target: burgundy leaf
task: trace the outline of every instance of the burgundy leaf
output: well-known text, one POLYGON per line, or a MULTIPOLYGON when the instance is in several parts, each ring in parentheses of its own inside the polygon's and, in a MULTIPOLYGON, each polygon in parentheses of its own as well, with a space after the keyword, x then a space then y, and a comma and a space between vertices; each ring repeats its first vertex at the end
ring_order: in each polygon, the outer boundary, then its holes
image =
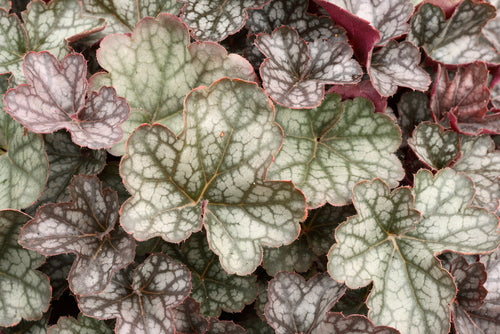
POLYGON ((86 146, 92 149, 96 149, 109 147, 120 140, 124 134, 119 126, 128 118, 129 107, 123 98, 117 97, 115 89, 110 87, 103 87, 97 92, 93 92, 86 98, 88 86, 86 77, 87 73, 86 61, 81 54, 72 54, 65 57, 60 64, 54 56, 47 52, 29 52, 24 58, 24 71, 27 83, 7 92, 4 98, 7 112, 15 119, 31 131, 38 133, 51 133, 64 128, 71 132, 73 142, 81 146, 86 146))
POLYGON ((327 92, 327 94, 333 92, 341 95, 343 100, 349 99, 353 99, 356 97, 363 97, 368 99, 374 104, 375 108, 375 112, 385 113, 387 106, 387 97, 381 96, 373 86, 370 80, 366 80, 354 85, 333 85, 327 92))
POLYGON ((100 182, 96 176, 75 176, 70 186, 70 192, 73 202, 69 203, 50 204, 43 206, 38 209, 34 219, 30 220, 23 228, 19 237, 19 243, 26 248, 37 251, 45 255, 53 255, 74 252, 77 256, 69 274, 69 284, 72 291, 77 294, 86 295, 94 294, 103 290, 110 280, 113 274, 133 261, 135 254, 135 240, 123 231, 117 222, 119 205, 116 192, 109 189, 102 190, 100 182))

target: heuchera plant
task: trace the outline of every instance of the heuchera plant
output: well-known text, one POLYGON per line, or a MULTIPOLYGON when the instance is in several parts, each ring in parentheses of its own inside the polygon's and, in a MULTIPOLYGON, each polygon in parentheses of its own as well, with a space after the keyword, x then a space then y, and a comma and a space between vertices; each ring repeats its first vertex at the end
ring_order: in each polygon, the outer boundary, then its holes
POLYGON ((149 1, 85 0, 0 1, 0 333, 164 333, 395 334, 500 333, 500 33, 499 0, 161 0, 149 1))

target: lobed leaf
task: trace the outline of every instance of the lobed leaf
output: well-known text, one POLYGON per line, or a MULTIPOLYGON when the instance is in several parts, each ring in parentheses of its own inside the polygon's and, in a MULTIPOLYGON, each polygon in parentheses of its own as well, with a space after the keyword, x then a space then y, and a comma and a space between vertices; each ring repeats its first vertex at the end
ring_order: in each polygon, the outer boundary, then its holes
POLYGON ((13 14, 9 15, 6 11, 0 9, 0 56, 0 73, 11 72, 16 78, 16 82, 22 82, 24 78, 21 67, 21 63, 25 54, 29 51, 40 51, 44 50, 56 55, 59 59, 65 56, 68 52, 67 42, 76 40, 103 29, 103 20, 99 20, 82 16, 80 3, 72 0, 53 0, 47 4, 40 0, 35 0, 29 4, 27 10, 21 13, 22 22, 13 14))
MULTIPOLYGON (((482 31, 483 34, 494 47, 496 50, 500 50, 500 37, 498 32, 500 31, 500 17, 497 15, 496 17, 487 22, 482 31)), ((488 2, 495 6, 497 11, 500 7, 500 1, 498 0, 488 0, 488 2)))
POLYGON ((416 174, 414 190, 399 188, 390 193, 388 186, 378 179, 371 182, 361 182, 353 188, 353 201, 359 215, 350 218, 336 229, 336 244, 330 249, 328 267, 329 273, 337 280, 353 288, 365 286, 373 281, 373 289, 367 301, 370 319, 376 324, 391 326, 405 333, 449 333, 449 305, 455 296, 456 288, 449 274, 442 269, 434 255, 445 250, 450 250, 466 253, 477 253, 490 251, 500 244, 500 236, 497 232, 498 218, 485 210, 470 207, 474 192, 472 181, 466 176, 449 169, 443 169, 434 176, 429 171, 421 170, 416 174))
POLYGON ((420 54, 418 48, 406 41, 401 43, 391 40, 381 49, 372 55, 370 62, 367 66, 368 73, 375 89, 383 96, 391 96, 395 94, 398 86, 408 87, 416 90, 423 91, 427 90, 431 82, 430 76, 419 66, 420 58, 420 54))
POLYGON ((211 41, 220 41, 226 38, 227 36, 235 33, 243 27, 248 16, 247 9, 261 8, 272 0, 250 0, 236 1, 214 0, 180 0, 185 4, 182 10, 181 16, 184 22, 188 25, 192 32, 193 37, 198 40, 211 41))
POLYGON ((29 221, 23 228, 19 238, 19 243, 25 247, 39 252, 46 255, 53 255, 65 253, 75 253, 76 257, 68 278, 70 288, 75 294, 84 295, 96 294, 104 289, 111 279, 113 273, 123 268, 133 261, 135 254, 135 242, 133 238, 120 229, 118 225, 114 226, 118 220, 118 201, 117 194, 110 189, 103 190, 97 176, 74 176, 70 188, 70 192, 73 202, 69 203, 48 204, 38 209, 35 218, 29 221))
POLYGON ((99 320, 87 317, 80 313, 77 319, 70 317, 60 317, 56 325, 49 328, 47 334, 110 334, 114 332, 109 328, 108 328, 104 322, 99 320))
POLYGON ((190 273, 184 266, 172 260, 164 254, 153 254, 133 270, 130 266, 116 274, 104 291, 96 295, 85 297, 81 296, 77 297, 79 306, 83 313, 89 316, 101 319, 117 318, 115 329, 116 334, 135 333, 139 334, 146 333, 175 333, 173 314, 172 309, 181 304, 188 295, 191 288, 190 273))
POLYGON ((329 0, 327 1, 367 21, 380 32, 380 39, 376 45, 385 45, 389 40, 407 33, 409 29, 408 21, 413 12, 413 4, 408 0, 388 0, 384 1, 366 0, 329 0))
POLYGON ((270 34, 260 34, 255 41, 256 45, 267 58, 260 66, 260 72, 263 82, 263 86, 274 101, 284 106, 292 108, 312 108, 318 106, 324 97, 324 84, 337 84, 356 83, 361 79, 362 71, 358 63, 352 58, 353 52, 348 43, 344 42, 333 43, 328 40, 316 40, 308 44, 301 38, 295 30, 285 26, 277 29, 270 34))
POLYGON ((357 97, 362 97, 367 99, 371 101, 374 105, 376 113, 386 113, 387 109, 387 97, 381 96, 378 92, 373 86, 370 79, 366 79, 357 84, 353 85, 334 85, 325 93, 335 93, 340 95, 343 100, 348 99, 353 99, 357 97))
POLYGON ((269 285, 268 296, 269 300, 265 308, 265 315, 268 322, 273 328, 277 334, 310 333, 321 333, 318 329, 327 317, 327 312, 338 300, 344 293, 346 289, 345 286, 334 281, 326 274, 319 274, 307 281, 302 276, 292 273, 284 272, 280 272, 270 281, 269 285))
POLYGON ((209 323, 204 317, 200 315, 200 304, 190 297, 189 297, 184 300, 184 302, 173 309, 173 315, 175 323, 174 325, 177 333, 182 334, 190 334, 205 333, 208 327, 209 323))
POLYGON ((15 326, 11 327, 3 327, 1 330, 3 334, 47 334, 48 326, 48 315, 46 312, 40 319, 35 321, 31 321, 23 320, 15 326))
POLYGON ((110 35, 101 42, 97 55, 98 62, 110 74, 94 76, 91 85, 98 88, 102 83, 113 86, 121 96, 126 98, 132 109, 129 122, 124 123, 125 137, 111 152, 116 155, 124 155, 124 141, 134 129, 144 123, 159 123, 167 126, 176 133, 182 130, 182 105, 185 95, 200 85, 207 85, 222 77, 239 78, 252 81, 256 79, 252 66, 243 58, 235 54, 228 54, 222 46, 212 43, 197 43, 189 44, 189 36, 187 28, 178 18, 168 14, 161 14, 156 18, 145 18, 139 22, 131 35, 122 34, 110 35), (132 75, 135 80, 129 80, 132 75))
POLYGON ((7 327, 14 326, 23 319, 34 320, 41 318, 43 313, 48 309, 51 295, 51 290, 48 277, 38 271, 32 269, 39 267, 43 262, 45 258, 37 253, 24 249, 17 243, 17 239, 21 225, 30 219, 28 216, 19 211, 9 210, 1 210, 0 215, 0 256, 0 326, 7 327))
POLYGON ((128 141, 128 154, 122 159, 120 172, 127 188, 133 196, 122 205, 121 224, 129 233, 133 233, 136 239, 143 240, 158 236, 170 242, 180 242, 205 226, 210 247, 219 257, 223 268, 230 273, 245 275, 253 272, 262 259, 262 244, 277 246, 293 241, 298 235, 298 223, 305 215, 305 205, 303 195, 288 182, 264 182, 264 172, 281 143, 282 133, 273 122, 273 110, 265 94, 254 84, 239 80, 222 79, 207 88, 196 89, 187 96, 185 102, 185 130, 178 136, 161 125, 146 125, 137 129, 128 141), (136 166, 145 166, 139 170, 136 166))
POLYGON ((118 97, 113 87, 103 87, 97 92, 93 92, 86 98, 87 88, 86 69, 86 62, 82 54, 72 54, 65 57, 61 63, 52 55, 47 52, 35 53, 31 52, 26 55, 24 62, 24 69, 27 83, 7 92, 4 98, 6 110, 11 116, 30 130, 37 133, 51 133, 63 128, 71 132, 72 139, 76 144, 94 149, 109 147, 122 138, 123 132, 119 126, 128 118, 129 107, 123 98, 118 97), (47 83, 47 78, 53 79, 47 83))
POLYGON ((486 23, 495 16, 495 7, 487 3, 469 0, 465 0, 458 5, 453 14, 449 19, 445 19, 445 14, 441 8, 431 3, 424 3, 413 16, 410 23, 411 28, 407 39, 414 44, 423 48, 432 59, 445 64, 460 64, 469 63, 480 60, 490 63, 500 63, 500 55, 491 44, 482 34, 482 30, 486 23))
POLYGON ((393 153, 399 145, 401 135, 396 125, 387 116, 373 113, 373 106, 368 100, 361 98, 341 102, 339 95, 329 94, 318 108, 307 110, 296 110, 277 107, 276 121, 283 127, 285 135, 283 146, 269 170, 268 178, 275 180, 291 180, 305 194, 308 206, 312 208, 320 206, 327 202, 336 205, 345 205, 351 201, 351 190, 355 183, 379 176, 395 187, 404 174, 400 161, 393 153))

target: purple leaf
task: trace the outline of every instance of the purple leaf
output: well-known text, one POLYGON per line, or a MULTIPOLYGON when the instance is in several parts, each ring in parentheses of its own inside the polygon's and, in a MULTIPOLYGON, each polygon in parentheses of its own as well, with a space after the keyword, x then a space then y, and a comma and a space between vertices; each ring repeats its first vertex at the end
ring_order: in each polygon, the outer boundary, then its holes
POLYGON ((264 87, 274 101, 284 106, 292 108, 313 108, 319 105, 324 97, 324 84, 337 84, 356 83, 361 79, 362 71, 358 63, 352 59, 352 50, 348 43, 344 42, 333 43, 328 40, 316 40, 308 44, 298 34, 294 29, 285 26, 275 30, 272 34, 260 34, 255 41, 256 45, 267 58, 261 65, 260 70, 264 87))
POLYGON ((117 273, 104 291, 94 296, 82 297, 77 297, 80 308, 86 315, 100 319, 106 319, 117 318, 115 330, 117 334, 144 334, 148 333, 163 334, 175 334, 173 313, 172 309, 182 303, 191 290, 191 277, 189 271, 182 265, 172 260, 165 254, 153 254, 134 270, 129 267, 117 273))
POLYGON ((124 134, 119 125, 128 118, 129 107, 123 98, 118 97, 113 87, 103 87, 97 92, 93 92, 86 98, 88 86, 86 76, 87 72, 85 58, 80 54, 72 54, 65 57, 61 63, 52 55, 47 52, 30 52, 24 58, 24 71, 27 83, 7 92, 4 98, 6 110, 11 116, 30 130, 37 133, 51 133, 63 128, 71 132, 73 143, 95 149, 109 147, 120 140, 124 134))
POLYGON ((72 291, 77 294, 86 295, 94 294, 103 290, 111 279, 113 273, 121 269, 133 261, 135 254, 135 241, 117 225, 119 204, 116 192, 108 189, 102 191, 99 179, 94 176, 76 176, 69 187, 73 203, 48 204, 38 209, 35 218, 29 221, 23 228, 19 238, 20 244, 29 249, 35 250, 45 255, 53 255, 65 253, 75 253, 77 256, 69 274, 69 284, 72 291))
POLYGON ((373 103, 375 108, 375 112, 380 113, 385 113, 387 106, 387 97, 381 96, 378 92, 373 86, 370 80, 366 80, 354 85, 334 85, 325 93, 336 93, 342 96, 342 100, 351 99, 358 97, 363 97, 369 100, 373 103))

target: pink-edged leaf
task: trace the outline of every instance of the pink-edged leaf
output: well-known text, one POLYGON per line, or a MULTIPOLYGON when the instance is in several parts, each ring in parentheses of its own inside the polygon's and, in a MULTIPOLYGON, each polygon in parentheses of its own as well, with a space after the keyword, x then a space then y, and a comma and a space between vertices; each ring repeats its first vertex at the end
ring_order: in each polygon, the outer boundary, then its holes
POLYGON ((451 81, 449 73, 446 69, 439 65, 434 86, 433 86, 431 98, 431 109, 435 119, 446 124, 453 123, 460 129, 463 122, 465 127, 472 124, 477 123, 477 129, 474 134, 478 134, 482 131, 491 131, 500 133, 500 123, 488 125, 488 121, 492 117, 487 114, 489 110, 488 105, 490 98, 490 93, 488 87, 488 70, 485 63, 481 62, 458 67, 451 81))
POLYGON ((318 329, 317 333, 342 334, 397 334, 400 332, 395 329, 385 326, 376 326, 366 317, 358 315, 353 315, 345 317, 340 313, 328 313, 325 319, 318 329))
POLYGON ((344 293, 346 289, 344 285, 340 284, 333 280, 326 274, 319 274, 306 281, 302 276, 292 273, 284 272, 280 272, 269 282, 268 296, 269 300, 265 308, 265 315, 268 322, 274 329, 276 334, 315 333, 322 333, 317 329, 325 319, 329 310, 338 300, 344 293))
POLYGON ((353 85, 334 85, 325 93, 335 93, 340 95, 343 100, 349 99, 353 99, 356 97, 363 97, 369 100, 373 103, 375 108, 375 112, 380 113, 385 113, 387 106, 387 97, 381 96, 373 86, 370 80, 364 80, 357 84, 353 85))
POLYGON ((8 91, 4 98, 6 110, 11 116, 30 130, 37 133, 51 133, 63 128, 71 132, 73 143, 95 149, 108 147, 121 139, 123 135, 120 125, 128 118, 129 108, 124 99, 117 96, 114 88, 103 87, 97 92, 93 92, 86 100, 87 86, 88 86, 86 77, 87 71, 85 58, 80 54, 72 54, 65 57, 61 63, 52 55, 47 52, 34 53, 30 52, 25 56, 24 69, 27 84, 20 85, 15 89, 8 91))
POLYGON ((491 4, 495 6, 497 11, 497 15, 486 24, 483 29, 482 32, 486 38, 490 41, 496 50, 500 50, 500 16, 498 15, 498 11, 500 8, 500 0, 486 0, 491 4))
POLYGON ((119 205, 117 195, 114 191, 108 189, 102 190, 101 184, 96 176, 75 176, 69 188, 73 203, 48 204, 38 209, 35 218, 29 221, 23 228, 18 241, 26 248, 35 250, 45 255, 53 255, 65 253, 75 253, 77 256, 70 272, 68 281, 71 289, 75 294, 88 295, 97 293, 103 290, 111 279, 113 274, 133 261, 135 254, 135 240, 123 231, 117 223, 119 205))
POLYGON ((194 298, 189 297, 184 300, 184 302, 173 309, 172 311, 174 319, 174 324, 177 334, 198 334, 205 333, 209 325, 208 321, 204 317, 200 315, 200 305, 194 298))
POLYGON ((222 321, 217 319, 211 318, 209 321, 209 327, 207 331, 206 330, 206 334, 245 334, 246 332, 244 328, 236 324, 231 321, 222 321))
POLYGON ((285 25, 293 28, 299 33, 300 37, 310 42, 319 39, 328 39, 334 42, 344 42, 348 40, 344 29, 334 24, 330 17, 320 16, 307 13, 308 2, 301 0, 274 0, 261 9, 250 10, 246 26, 249 31, 254 34, 265 32, 270 33, 275 29, 285 25))
POLYGON ((423 91, 427 90, 431 82, 430 76, 419 66, 420 60, 420 53, 417 47, 409 42, 404 42, 398 43, 392 39, 388 44, 372 55, 370 62, 367 66, 369 75, 375 89, 383 96, 391 96, 395 94, 398 86, 408 87, 416 90, 423 91))
POLYGON ((429 99, 426 94, 416 91, 412 92, 405 92, 401 97, 397 104, 398 118, 398 123, 402 131, 403 141, 402 146, 406 147, 408 138, 410 137, 415 127, 420 123, 424 121, 429 121, 432 119, 429 105, 429 99))
POLYGON ((369 22, 354 15, 348 11, 326 0, 313 0, 327 11, 334 21, 345 29, 349 40, 353 44, 354 52, 358 60, 362 65, 366 65, 373 49, 375 45, 380 39, 380 34, 369 22))
POLYGON ((316 40, 308 44, 298 35, 297 31, 286 26, 277 29, 270 34, 260 34, 255 41, 256 45, 267 58, 261 65, 260 70, 264 87, 273 100, 282 105, 292 108, 312 108, 318 106, 324 97, 324 84, 337 84, 356 83, 361 79, 362 71, 358 63, 352 59, 352 50, 348 43, 344 42, 333 43, 328 40, 316 40))
POLYGON ((244 0, 238 1, 216 0, 179 0, 186 4, 182 9, 181 17, 191 30, 194 38, 198 40, 211 41, 219 41, 225 39, 227 36, 235 33, 243 27, 248 16, 247 9, 261 8, 272 0, 244 0))
POLYGON ((185 98, 185 130, 178 136, 162 125, 145 125, 138 128, 128 140, 128 153, 122 160, 120 170, 124 182, 132 197, 123 204, 121 211, 121 225, 138 239, 143 240, 158 236, 170 242, 180 242, 205 226, 211 249, 217 254, 224 269, 229 273, 248 275, 256 269, 262 258, 262 245, 275 246, 291 243, 298 235, 300 221, 305 218, 305 204, 303 195, 289 182, 265 181, 264 174, 275 153, 280 147, 283 136, 281 130, 274 122, 273 108, 264 92, 255 84, 240 80, 226 78, 217 81, 210 86, 194 90, 185 98))
POLYGON ((18 244, 17 239, 21 227, 30 217, 19 211, 9 210, 0 210, 0 217, 0 308, 0 326, 6 327, 10 327, 15 325, 23 319, 32 320, 40 319, 42 315, 49 307, 51 295, 51 290, 48 277, 40 272, 32 269, 38 267, 44 262, 45 258, 39 254, 25 249, 18 244))
POLYGON ((70 317, 60 317, 56 325, 52 326, 48 329, 47 334, 112 334, 113 332, 104 322, 99 320, 87 317, 80 313, 77 319, 70 317))
POLYGON ((407 39, 418 46, 422 47, 431 58, 439 62, 446 64, 460 64, 469 63, 480 60, 489 63, 500 63, 500 54, 481 33, 483 28, 489 20, 495 16, 495 7, 487 3, 469 0, 464 0, 455 10, 452 16, 446 20, 443 10, 439 7, 430 3, 424 3, 413 16, 410 23, 411 29, 407 39))
POLYGON ((5 334, 21 334, 19 333, 28 334, 47 334, 49 317, 48 318, 49 313, 45 313, 39 320, 33 321, 23 320, 15 326, 11 327, 4 327, 0 329, 0 333, 5 334))
POLYGON ((380 32, 380 39, 376 45, 385 45, 391 39, 402 35, 408 32, 409 28, 407 22, 413 12, 413 4, 408 0, 387 0, 383 1, 373 0, 326 0, 329 2, 345 10, 358 17, 367 21, 380 32))
POLYGON ((129 267, 115 274, 113 278, 104 291, 96 295, 84 297, 77 297, 78 304, 84 314, 100 319, 107 319, 116 318, 115 334, 146 334, 150 333, 161 334, 175 334, 173 313, 172 309, 181 304, 188 295, 191 289, 191 277, 189 272, 183 265, 175 262, 165 254, 153 254, 134 269, 129 267))

